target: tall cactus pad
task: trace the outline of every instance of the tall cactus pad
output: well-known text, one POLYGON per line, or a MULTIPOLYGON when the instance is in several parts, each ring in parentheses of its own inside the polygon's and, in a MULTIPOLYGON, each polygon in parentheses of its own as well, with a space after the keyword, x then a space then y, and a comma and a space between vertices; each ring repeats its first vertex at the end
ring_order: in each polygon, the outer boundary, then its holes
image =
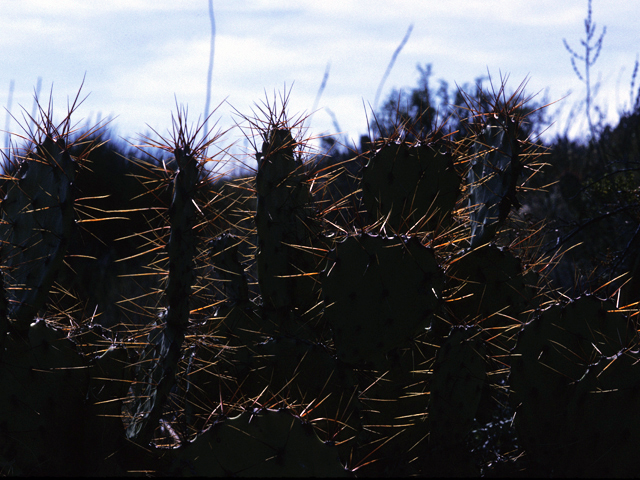
POLYGON ((502 114, 500 115, 489 115, 487 122, 475 141, 473 156, 467 176, 469 187, 469 199, 471 227, 471 246, 476 247, 493 240, 499 226, 507 217, 512 206, 520 207, 516 197, 516 186, 522 168, 520 157, 520 146, 518 138, 519 124, 510 116, 502 114))
POLYGON ((362 183, 363 187, 363 199, 367 212, 369 224, 384 218, 391 231, 398 233, 406 233, 416 225, 422 223, 422 230, 434 230, 448 220, 460 194, 460 178, 454 169, 452 155, 442 152, 430 145, 411 146, 405 143, 392 143, 384 146, 373 155, 364 170, 362 183))
POLYGON ((141 357, 139 383, 133 387, 137 397, 131 407, 131 422, 127 429, 127 437, 140 439, 145 443, 150 440, 162 414, 162 410, 171 390, 175 384, 175 377, 181 355, 181 349, 188 324, 191 289, 195 278, 193 260, 195 255, 197 238, 193 230, 196 220, 196 208, 194 202, 195 189, 199 172, 197 159, 192 155, 188 148, 175 148, 175 156, 179 169, 174 182, 174 192, 170 209, 171 233, 168 246, 169 260, 169 277, 166 292, 167 307, 160 317, 162 325, 153 329, 148 338, 148 343, 141 357))
POLYGON ((287 411, 275 411, 267 410, 253 413, 249 412, 222 421, 200 436, 192 443, 176 451, 174 465, 171 469, 171 473, 177 476, 187 474, 206 477, 219 476, 241 476, 282 477, 286 476, 307 477, 340 477, 347 476, 347 472, 341 464, 335 447, 322 443, 309 424, 305 425, 287 411))
POLYGON ((445 477, 456 476, 474 476, 480 474, 466 447, 482 399, 483 389, 487 382, 486 365, 487 351, 481 336, 482 330, 477 327, 453 326, 449 335, 438 351, 430 384, 428 415, 429 436, 428 441, 428 450, 423 461, 425 470, 431 474, 445 477))
POLYGON ((625 458, 638 458, 638 450, 630 441, 640 427, 634 416, 621 407, 637 403, 640 390, 640 370, 637 365, 637 333, 628 318, 621 314, 610 312, 614 307, 593 297, 583 297, 565 306, 557 305, 548 309, 522 329, 513 353, 510 378, 512 391, 510 400, 516 410, 516 425, 520 440, 527 450, 538 459, 543 459, 561 475, 580 476, 594 471, 589 466, 601 468, 606 465, 612 466, 611 458, 619 458, 611 450, 634 448, 634 455, 625 458))
POLYGON ((2 204, 2 221, 1 229, 3 266, 7 268, 9 281, 5 276, 5 284, 12 284, 11 294, 14 305, 9 314, 15 321, 15 328, 25 331, 48 299, 49 291, 63 262, 74 225, 74 199, 72 186, 75 176, 75 164, 68 152, 62 139, 56 141, 49 137, 22 161, 15 179, 11 183, 2 204))
POLYGON ((191 288, 195 280, 194 265, 194 259, 196 251, 196 236, 193 230, 196 222, 195 190, 199 172, 197 159, 186 149, 176 148, 175 155, 179 170, 174 181, 174 190, 172 202, 170 209, 171 234, 168 245, 169 261, 169 272, 168 285, 165 293, 167 300, 168 308, 166 321, 168 326, 174 326, 180 330, 185 330, 188 324, 189 310, 189 301, 191 294, 191 288))
POLYGON ((350 364, 379 359, 392 348, 402 345, 430 324, 431 316, 438 307, 443 284, 443 275, 437 264, 432 249, 423 246, 416 238, 405 239, 401 237, 388 238, 363 234, 349 237, 330 251, 328 264, 322 278, 322 284, 325 306, 325 317, 331 326, 339 359, 350 364))
POLYGON ((313 240, 318 232, 313 216, 312 198, 303 169, 303 164, 294 151, 295 143, 289 130, 272 130, 269 134, 258 157, 258 172, 256 177, 257 201, 256 223, 258 238, 258 251, 257 255, 258 277, 263 303, 266 308, 273 310, 297 308, 303 312, 315 304, 317 300, 314 295, 315 281, 304 275, 317 272, 317 263, 312 253, 305 252, 303 247, 311 247, 313 240))

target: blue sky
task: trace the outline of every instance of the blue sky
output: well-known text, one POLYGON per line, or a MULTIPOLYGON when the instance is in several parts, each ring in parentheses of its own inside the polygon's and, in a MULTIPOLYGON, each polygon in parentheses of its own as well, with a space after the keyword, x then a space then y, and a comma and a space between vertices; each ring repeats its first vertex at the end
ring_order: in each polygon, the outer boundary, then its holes
MULTIPOLYGON (((563 38, 576 50, 585 35, 583 22, 587 11, 587 0, 464 0, 360 1, 250 0, 214 1, 216 27, 215 58, 212 81, 212 105, 227 101, 213 116, 225 128, 234 124, 233 108, 249 116, 254 105, 292 86, 289 109, 291 115, 310 113, 328 62, 332 62, 326 88, 309 126, 309 134, 336 133, 327 107, 335 114, 342 131, 355 140, 367 129, 367 112, 389 61, 411 23, 414 29, 384 86, 383 99, 394 88, 412 88, 418 80, 417 64, 432 63, 434 88, 441 77, 452 85, 470 82, 489 71, 494 79, 509 73, 509 85, 514 89, 529 76, 527 91, 554 101, 572 92, 568 98, 551 108, 560 110, 557 127, 564 128, 569 107, 585 97, 585 88, 573 71, 563 38)), ((83 93, 91 93, 74 120, 113 116, 117 134, 132 139, 150 126, 164 134, 170 126, 176 100, 188 106, 192 121, 204 112, 210 41, 208 0, 179 1, 161 0, 5 0, 0 18, 0 103, 6 107, 10 82, 14 81, 12 112, 17 115, 21 104, 30 113, 38 77, 42 78, 41 97, 46 98, 53 87, 54 109, 61 115, 65 112, 67 97, 74 97, 86 73, 83 93)), ((599 36, 603 26, 607 27, 602 53, 592 71, 593 78, 602 80, 596 103, 607 109, 608 121, 614 121, 619 111, 629 104, 631 75, 640 47, 640 3, 636 0, 593 0, 593 16, 599 36)), ((242 142, 241 132, 231 132, 229 139, 242 142)), ((576 124, 574 135, 586 127, 576 124)), ((20 131, 14 121, 9 129, 20 131)))

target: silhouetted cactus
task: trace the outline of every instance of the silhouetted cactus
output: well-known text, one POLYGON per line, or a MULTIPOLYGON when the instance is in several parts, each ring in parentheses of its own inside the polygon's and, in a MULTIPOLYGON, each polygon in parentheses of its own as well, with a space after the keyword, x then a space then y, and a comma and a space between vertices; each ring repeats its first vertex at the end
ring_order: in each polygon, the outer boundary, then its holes
POLYGON ((637 399, 640 386, 640 371, 637 367, 638 355, 638 341, 636 329, 624 314, 615 312, 614 306, 593 296, 585 296, 565 305, 554 305, 541 312, 536 318, 524 326, 513 351, 510 380, 512 390, 511 400, 516 411, 515 423, 523 446, 550 473, 573 476, 595 475, 600 476, 627 476, 639 466, 635 460, 637 423, 634 416, 624 415, 637 399))
POLYGON ((318 302, 314 280, 305 275, 317 271, 315 256, 303 248, 314 247, 314 240, 319 234, 319 227, 315 221, 312 200, 303 164, 290 131, 282 129, 274 129, 267 132, 261 153, 257 155, 258 167, 256 178, 257 212, 256 216, 258 280, 265 314, 270 311, 278 312, 280 327, 286 331, 294 327, 286 325, 292 320, 286 318, 289 313, 299 317, 318 302))
MULTIPOLYGON (((134 470, 206 475, 477 475, 490 463, 473 449, 486 425, 508 422, 516 409, 513 459, 523 453, 541 468, 529 473, 621 475, 635 471, 637 452, 636 423, 631 416, 639 389, 636 319, 591 296, 548 307, 549 290, 539 281, 544 269, 523 241, 506 240, 510 209, 517 204, 518 175, 531 146, 518 137, 518 96, 476 114, 476 136, 456 142, 417 137, 413 143, 380 139, 361 176, 363 211, 358 192, 348 192, 349 198, 330 198, 341 190, 329 188, 341 172, 358 172, 357 168, 315 164, 304 153, 305 141, 293 133, 294 126, 267 104, 269 119, 251 119, 264 144, 256 150, 257 176, 220 183, 203 167, 211 140, 196 142, 201 132, 189 133, 180 111, 173 140, 148 143, 172 153, 175 172, 161 163, 136 160, 135 176, 149 203, 135 205, 136 224, 124 235, 135 250, 112 262, 148 258, 109 288, 118 292, 79 298, 66 285, 74 262, 65 262, 65 248, 74 238, 75 219, 82 217, 72 188, 76 165, 84 163, 68 152, 68 132, 44 138, 23 160, 21 169, 5 183, 1 234, 4 289, 0 288, 1 369, 0 463, 15 462, 17 474, 121 474, 134 470), (101 327, 97 318, 104 312, 118 313, 101 327), (113 298, 110 309, 90 303, 113 298)), ((485 454, 502 451, 492 437, 481 448, 485 454)), ((113 218, 106 209, 95 207, 96 219, 113 218)), ((119 220, 134 212, 120 207, 119 220)))
POLYGON ((127 428, 127 437, 138 439, 146 444, 150 441, 163 413, 163 409, 171 390, 175 386, 178 364, 182 356, 182 346, 189 323, 191 291, 195 279, 194 266, 197 238, 194 232, 196 217, 195 193, 200 171, 199 158, 200 150, 191 151, 193 139, 185 138, 185 132, 179 127, 176 137, 176 144, 173 150, 178 170, 173 180, 174 186, 172 201, 169 211, 169 217, 171 232, 167 247, 169 259, 168 283, 165 293, 167 307, 160 316, 158 325, 153 328, 148 338, 148 344, 141 357, 140 385, 134 386, 136 398, 131 409, 132 419, 127 428))

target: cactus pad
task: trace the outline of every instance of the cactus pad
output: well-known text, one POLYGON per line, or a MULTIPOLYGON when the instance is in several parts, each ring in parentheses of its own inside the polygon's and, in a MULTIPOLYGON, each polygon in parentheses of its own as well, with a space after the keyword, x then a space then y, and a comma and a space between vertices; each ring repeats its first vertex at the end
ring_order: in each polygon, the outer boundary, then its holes
POLYGON ((602 467, 601 474, 611 476, 615 464, 621 457, 616 452, 624 446, 628 458, 637 457, 637 451, 631 439, 638 426, 633 415, 624 415, 623 406, 633 404, 640 390, 640 371, 637 366, 637 332, 623 314, 611 312, 614 308, 592 296, 584 296, 564 306, 558 305, 549 308, 524 327, 513 352, 510 379, 512 391, 511 400, 516 410, 516 425, 522 444, 536 457, 555 467, 558 473, 573 476, 593 473, 589 465, 602 467), (625 439, 624 431, 630 432, 625 439))
POLYGON ((429 145, 410 146, 405 143, 392 143, 384 146, 374 154, 363 171, 363 198, 368 214, 369 224, 383 218, 391 229, 387 232, 406 233, 417 224, 422 223, 427 227, 419 230, 434 230, 448 221, 460 194, 460 178, 454 169, 451 155, 441 152, 429 145))
POLYGON ((434 368, 429 405, 430 443, 440 448, 461 443, 469 432, 479 404, 486 375, 485 358, 485 348, 480 336, 480 329, 476 327, 453 327, 449 336, 438 352, 434 368))
POLYGON ((443 276, 431 249, 425 247, 415 238, 406 240, 401 237, 388 238, 363 234, 349 237, 330 252, 328 264, 322 278, 325 307, 325 317, 331 326, 339 359, 350 364, 378 359, 395 347, 402 345, 430 324, 431 316, 438 307, 443 283, 443 276))

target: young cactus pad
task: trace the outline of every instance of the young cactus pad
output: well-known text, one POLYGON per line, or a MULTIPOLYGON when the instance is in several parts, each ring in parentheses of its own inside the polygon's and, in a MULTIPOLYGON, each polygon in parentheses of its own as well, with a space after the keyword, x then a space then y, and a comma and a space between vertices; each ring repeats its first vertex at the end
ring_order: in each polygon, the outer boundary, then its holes
POLYGON ((467 176, 469 187, 469 199, 471 226, 471 246, 476 247, 493 240, 499 226, 506 218, 512 206, 520 207, 516 197, 516 184, 522 168, 520 158, 520 145, 517 137, 519 128, 517 123, 511 116, 499 115, 489 115, 487 123, 480 133, 474 144, 474 155, 467 176))

